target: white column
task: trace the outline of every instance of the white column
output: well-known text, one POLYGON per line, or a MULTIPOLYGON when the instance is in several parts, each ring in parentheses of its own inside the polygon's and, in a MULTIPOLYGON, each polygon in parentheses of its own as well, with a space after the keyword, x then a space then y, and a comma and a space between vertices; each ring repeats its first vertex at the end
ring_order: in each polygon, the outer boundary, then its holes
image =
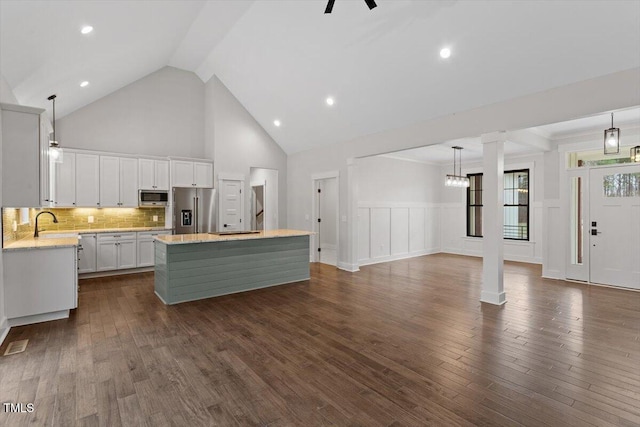
MULTIPOLYGON (((357 170, 357 163, 355 158, 347 158, 347 165, 347 248, 348 252, 347 257, 348 268, 341 268, 352 272, 359 271, 358 258, 358 193, 357 170)), ((340 218, 341 222, 344 219, 340 218)))
POLYGON ((482 202, 483 266, 481 301, 497 305, 503 305, 506 301, 506 295, 504 291, 503 275, 504 253, 503 235, 504 213, 503 193, 504 181, 504 152, 505 132, 496 132, 480 136, 483 146, 483 178, 482 187, 483 191, 482 202))

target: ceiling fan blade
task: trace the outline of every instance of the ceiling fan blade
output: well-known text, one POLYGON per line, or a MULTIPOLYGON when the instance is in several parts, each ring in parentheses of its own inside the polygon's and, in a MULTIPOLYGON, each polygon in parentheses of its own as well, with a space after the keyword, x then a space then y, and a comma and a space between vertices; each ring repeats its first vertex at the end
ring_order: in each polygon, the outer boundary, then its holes
POLYGON ((332 11, 334 4, 335 0, 329 0, 324 13, 326 14, 330 14, 332 11))
POLYGON ((365 2, 369 8, 371 10, 376 7, 377 7, 377 5, 374 0, 365 0, 365 2))

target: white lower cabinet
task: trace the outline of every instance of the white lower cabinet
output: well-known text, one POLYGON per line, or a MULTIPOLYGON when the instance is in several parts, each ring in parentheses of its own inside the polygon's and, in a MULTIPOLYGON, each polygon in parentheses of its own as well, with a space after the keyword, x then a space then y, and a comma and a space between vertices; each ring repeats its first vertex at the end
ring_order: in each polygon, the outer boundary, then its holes
POLYGON ((102 271, 135 268, 137 264, 136 257, 136 232, 128 233, 104 233, 98 234, 97 241, 97 266, 96 271, 102 271))
POLYGON ((78 262, 78 273, 90 273, 96 271, 97 253, 97 236, 94 232, 93 234, 81 234, 80 237, 78 251, 79 249, 78 262))
POLYGON ((6 305, 6 315, 12 326, 52 319, 37 318, 27 319, 18 319, 27 316, 45 316, 52 313, 63 312, 77 307, 77 247, 48 248, 6 251, 2 253, 4 266, 4 286, 5 300, 12 302, 6 305))
POLYGON ((155 263, 155 256, 154 241, 156 236, 161 235, 171 234, 171 231, 150 231, 146 232, 138 232, 138 241, 137 253, 138 267, 144 267, 153 266, 155 263))

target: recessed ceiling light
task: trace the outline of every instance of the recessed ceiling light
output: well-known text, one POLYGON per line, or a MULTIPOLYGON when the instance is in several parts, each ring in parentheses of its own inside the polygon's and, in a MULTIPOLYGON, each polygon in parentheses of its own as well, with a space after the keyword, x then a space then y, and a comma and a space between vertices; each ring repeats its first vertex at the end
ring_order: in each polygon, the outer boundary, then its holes
POLYGON ((450 57, 451 53, 451 52, 450 48, 446 47, 440 50, 440 54, 441 58, 446 59, 450 57))
POLYGON ((280 127, 281 125, 281 124, 280 120, 276 120, 278 119, 274 120, 274 122, 273 122, 276 127, 280 127))
POLYGON ((334 105, 334 98, 330 97, 327 97, 326 99, 326 103, 330 106, 334 105))
POLYGON ((93 31, 93 27, 88 25, 87 26, 83 26, 81 30, 81 33, 86 35, 87 34, 91 33, 93 31))
POLYGON ((84 81, 80 83, 80 87, 84 87, 83 88, 89 85, 89 82, 88 81, 84 81))

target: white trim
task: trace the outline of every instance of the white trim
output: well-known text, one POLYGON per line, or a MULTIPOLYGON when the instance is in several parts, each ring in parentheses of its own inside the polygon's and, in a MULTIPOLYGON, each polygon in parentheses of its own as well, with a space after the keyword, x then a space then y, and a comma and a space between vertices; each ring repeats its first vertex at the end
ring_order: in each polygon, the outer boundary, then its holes
POLYGON ((348 272, 356 272, 360 271, 359 268, 358 264, 353 264, 342 262, 338 262, 337 264, 337 268, 348 272))
POLYGON ((8 320, 8 324, 13 327, 31 324, 49 321, 61 319, 69 317, 69 310, 62 310, 48 313, 26 316, 14 318, 8 320))
POLYGON ((393 261, 413 258, 440 253, 441 251, 437 248, 433 248, 429 249, 426 249, 410 253, 406 253, 382 257, 371 259, 366 259, 359 263, 360 266, 365 266, 388 262, 393 261))
POLYGON ((497 293, 481 290, 481 296, 480 301, 486 303, 497 305, 503 305, 507 302, 506 299, 506 293, 504 292, 497 293))
POLYGON ((358 208, 436 208, 442 205, 438 203, 428 202, 380 202, 358 201, 358 208))
POLYGON ((104 277, 114 276, 139 273, 150 272, 154 271, 154 266, 147 267, 141 267, 129 269, 117 270, 112 270, 96 272, 83 273, 78 275, 78 279, 84 279, 104 277))
POLYGON ((211 163, 215 162, 211 159, 193 158, 185 157, 167 156, 169 157, 165 157, 165 159, 183 161, 200 162, 207 163, 211 163))
POLYGON ((245 181, 245 175, 240 173, 231 173, 219 172, 217 175, 217 180, 219 181, 223 180, 240 181, 245 181))
POLYGON ((8 323, 8 320, 5 316, 0 322, 0 347, 8 334, 10 330, 10 327, 8 323))
POLYGON ((312 230, 313 234, 310 239, 311 246, 310 249, 310 256, 311 262, 318 262, 319 260, 318 254, 319 240, 317 226, 317 220, 319 213, 317 210, 316 196, 318 187, 318 181, 326 179, 336 179, 336 185, 337 189, 336 196, 336 262, 338 258, 340 238, 340 176, 339 171, 328 171, 315 174, 312 175, 311 184, 312 201, 311 208, 311 212, 312 230))
POLYGON ((311 177, 312 181, 318 180, 332 178, 338 178, 339 176, 339 172, 338 170, 335 170, 331 171, 323 172, 315 174, 314 173, 311 177))

